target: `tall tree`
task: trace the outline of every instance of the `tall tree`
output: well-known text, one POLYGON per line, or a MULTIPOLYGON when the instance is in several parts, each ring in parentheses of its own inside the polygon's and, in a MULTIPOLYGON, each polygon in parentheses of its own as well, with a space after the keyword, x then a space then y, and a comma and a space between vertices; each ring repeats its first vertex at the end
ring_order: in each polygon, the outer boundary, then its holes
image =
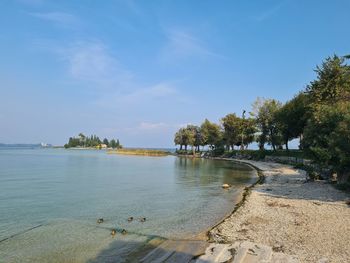
POLYGON ((182 134, 181 130, 179 130, 175 133, 174 140, 175 145, 180 145, 180 152, 182 149, 183 144, 182 141, 182 134))
POLYGON ((243 144, 242 148, 243 148, 247 149, 249 144, 250 144, 254 141, 255 137, 255 133, 257 132, 256 123, 255 119, 251 118, 246 118, 248 119, 241 119, 240 123, 239 130, 243 136, 243 144))
POLYGON ((301 141, 304 128, 305 128, 307 121, 310 117, 311 112, 309 108, 309 96, 303 92, 301 92, 291 100, 284 104, 276 113, 275 118, 276 123, 277 121, 278 128, 281 133, 282 139, 288 151, 288 142, 293 139, 300 137, 300 141, 301 141))
POLYGON ((239 139, 238 138, 240 130, 240 122, 241 122, 240 118, 235 115, 237 114, 232 113, 228 114, 220 120, 224 129, 223 136, 223 138, 225 142, 225 144, 232 148, 234 151, 234 147, 237 143, 239 139))
POLYGON ((303 142, 304 147, 314 158, 319 163, 333 166, 336 170, 338 175, 338 182, 349 182, 350 178, 350 119, 350 66, 345 63, 345 58, 334 56, 326 59, 321 66, 316 68, 317 78, 308 85, 307 90, 311 101, 312 115, 305 128, 305 134, 303 142))
POLYGON ((280 145, 281 141, 281 138, 275 118, 276 112, 283 106, 279 101, 272 99, 257 98, 253 105, 253 110, 252 115, 256 117, 256 122, 260 132, 258 139, 259 147, 261 150, 264 149, 265 142, 271 144, 274 150, 276 150, 276 146, 280 145))
POLYGON ((104 138, 103 143, 104 144, 108 147, 109 146, 109 142, 107 138, 104 138))
POLYGON ((205 145, 209 145, 211 149, 215 148, 215 147, 219 146, 222 140, 222 135, 221 131, 220 126, 216 124, 209 121, 210 120, 205 119, 201 126, 201 129, 203 141, 205 145))
POLYGON ((307 93, 310 94, 311 102, 315 112, 317 118, 317 114, 321 106, 335 103, 339 101, 350 101, 350 66, 345 63, 346 57, 339 57, 335 55, 326 59, 321 66, 317 66, 315 71, 318 77, 308 85, 306 89, 307 93))
POLYGON ((115 139, 111 139, 109 143, 109 146, 113 149, 117 148, 116 147, 116 143, 115 139))

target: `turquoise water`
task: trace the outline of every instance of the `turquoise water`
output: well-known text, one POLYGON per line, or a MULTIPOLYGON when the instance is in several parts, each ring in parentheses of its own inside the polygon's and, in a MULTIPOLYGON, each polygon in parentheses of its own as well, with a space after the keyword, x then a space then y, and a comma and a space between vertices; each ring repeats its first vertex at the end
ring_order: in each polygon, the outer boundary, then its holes
MULTIPOLYGON (((113 258, 113 251, 117 251, 120 244, 116 244, 115 240, 132 244, 131 250, 146 241, 150 234, 168 238, 181 238, 195 235, 204 230, 224 216, 231 208, 239 189, 251 182, 255 172, 249 167, 226 161, 181 158, 172 156, 164 157, 145 157, 107 154, 103 151, 52 149, 18 149, 0 148, 0 262, 96 262, 105 253, 112 253, 109 258, 113 258), (125 229, 131 234, 124 236, 110 237, 111 228, 125 229), (221 188, 222 183, 228 183, 235 186, 228 191, 221 188), (95 222, 100 216, 106 221, 99 225, 95 222), (139 217, 147 217, 146 223, 139 222, 139 217), (126 219, 131 216, 135 218, 130 224, 126 219)), ((126 254, 131 251, 122 252, 126 254)))

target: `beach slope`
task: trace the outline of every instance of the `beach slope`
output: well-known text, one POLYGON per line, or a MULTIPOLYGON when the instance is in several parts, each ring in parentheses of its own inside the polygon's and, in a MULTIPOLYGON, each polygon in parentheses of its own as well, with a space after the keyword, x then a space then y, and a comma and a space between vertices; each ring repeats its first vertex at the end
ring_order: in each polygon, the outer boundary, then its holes
POLYGON ((336 189, 331 185, 322 181, 306 182, 306 175, 304 171, 294 169, 290 166, 281 164, 249 161, 245 161, 261 170, 265 178, 264 184, 255 186, 244 204, 233 214, 227 218, 220 224, 210 231, 209 235, 213 243, 233 243, 239 241, 248 241, 266 245, 272 247, 273 251, 294 255, 302 262, 350 262, 350 206, 348 205, 349 195, 336 189))

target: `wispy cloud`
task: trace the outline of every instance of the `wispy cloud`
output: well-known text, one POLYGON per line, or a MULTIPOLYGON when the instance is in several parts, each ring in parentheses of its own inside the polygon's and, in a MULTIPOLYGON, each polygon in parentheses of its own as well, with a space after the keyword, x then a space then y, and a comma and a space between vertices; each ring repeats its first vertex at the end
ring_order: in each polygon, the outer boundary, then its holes
POLYGON ((150 111, 155 110, 160 110, 170 103, 175 103, 184 105, 188 105, 190 102, 189 98, 178 90, 177 87, 170 83, 166 82, 160 82, 150 86, 146 86, 141 84, 137 84, 135 81, 131 83, 130 89, 126 90, 115 90, 115 92, 111 93, 102 94, 95 103, 99 105, 106 108, 118 109, 122 109, 129 108, 129 112, 137 112, 141 114, 146 110, 150 111))
POLYGON ((202 57, 200 58, 212 57, 223 58, 223 56, 215 52, 211 51, 203 41, 197 37, 190 33, 184 30, 175 29, 171 29, 166 31, 166 43, 162 50, 160 54, 161 58, 166 60, 171 59, 171 60, 176 59, 194 57, 202 57))
POLYGON ((161 80, 152 85, 137 82, 135 74, 125 68, 106 46, 101 41, 87 41, 72 44, 64 48, 59 47, 55 49, 60 55, 61 59, 67 64, 70 77, 74 80, 82 82, 99 90, 99 96, 96 100, 96 104, 105 106, 120 107, 131 105, 159 102, 164 103, 167 99, 181 103, 187 103, 188 101, 184 95, 179 93, 173 81, 167 81, 161 80))
POLYGON ((96 98, 92 103, 104 108, 109 108, 118 109, 132 105, 136 108, 144 107, 146 105, 151 105, 155 107, 166 104, 170 101, 180 103, 188 103, 186 96, 179 92, 173 81, 160 80, 151 84, 140 83, 134 73, 128 70, 126 66, 121 63, 113 52, 102 42, 97 40, 76 42, 66 45, 62 44, 60 45, 51 41, 39 39, 33 42, 36 48, 41 51, 46 50, 58 55, 60 61, 64 63, 69 78, 82 86, 91 88, 96 91, 96 98))
POLYGON ((80 25, 81 23, 79 19, 75 16, 69 13, 61 12, 47 12, 43 13, 30 13, 28 14, 36 18, 51 22, 58 26, 71 27, 76 27, 80 25))
POLYGON ((286 1, 282 1, 275 5, 264 11, 258 15, 254 17, 254 19, 260 22, 261 22, 268 19, 273 16, 276 12, 278 12, 281 8, 288 0, 284 0, 286 1))
POLYGON ((69 73, 74 79, 89 82, 101 88, 107 88, 120 89, 128 86, 132 78, 132 74, 121 66, 118 60, 112 55, 110 53, 105 45, 97 41, 90 42, 82 42, 76 43, 67 48, 60 50, 62 57, 68 63, 69 73))
POLYGON ((139 130, 158 130, 163 129, 169 127, 169 125, 162 122, 157 123, 147 122, 141 122, 138 127, 139 130))
POLYGON ((153 86, 144 88, 138 89, 130 93, 123 96, 122 97, 124 102, 137 102, 141 100, 150 100, 162 98, 174 95, 178 92, 177 91, 171 84, 165 82, 161 82, 153 86))

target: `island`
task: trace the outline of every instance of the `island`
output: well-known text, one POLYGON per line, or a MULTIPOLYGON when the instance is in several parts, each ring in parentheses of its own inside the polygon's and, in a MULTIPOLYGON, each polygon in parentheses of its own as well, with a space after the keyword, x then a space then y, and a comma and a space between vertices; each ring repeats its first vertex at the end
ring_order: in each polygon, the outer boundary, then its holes
POLYGON ((69 149, 67 148, 84 149, 121 149, 122 145, 120 143, 119 139, 115 140, 116 139, 107 140, 109 139, 105 138, 102 140, 97 136, 96 135, 86 136, 82 133, 78 133, 80 134, 76 137, 70 137, 68 143, 64 145, 64 148, 69 149))

